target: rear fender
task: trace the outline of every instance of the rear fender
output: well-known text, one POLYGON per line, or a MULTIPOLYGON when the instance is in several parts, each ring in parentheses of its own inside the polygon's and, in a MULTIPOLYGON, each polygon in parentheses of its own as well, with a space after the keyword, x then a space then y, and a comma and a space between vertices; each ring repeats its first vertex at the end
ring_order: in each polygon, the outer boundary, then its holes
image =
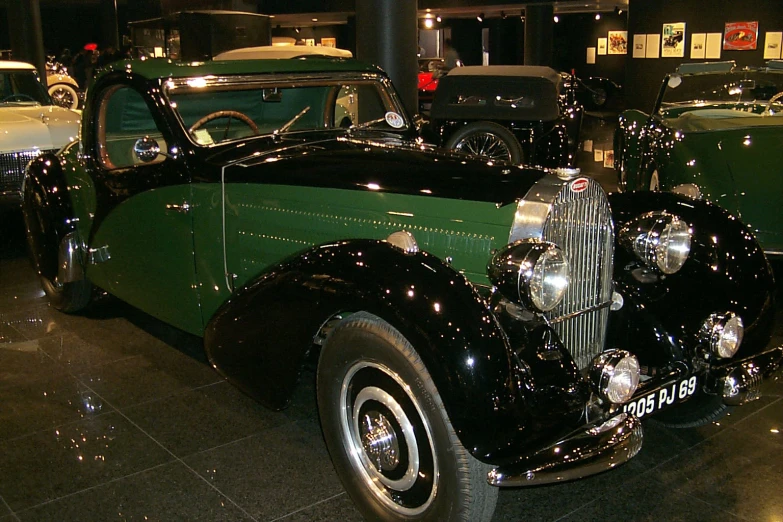
POLYGON ((75 232, 77 223, 60 159, 54 153, 43 154, 31 161, 27 168, 23 186, 23 213, 26 227, 28 243, 34 266, 38 274, 53 281, 58 273, 58 254, 61 240, 70 233, 75 232))

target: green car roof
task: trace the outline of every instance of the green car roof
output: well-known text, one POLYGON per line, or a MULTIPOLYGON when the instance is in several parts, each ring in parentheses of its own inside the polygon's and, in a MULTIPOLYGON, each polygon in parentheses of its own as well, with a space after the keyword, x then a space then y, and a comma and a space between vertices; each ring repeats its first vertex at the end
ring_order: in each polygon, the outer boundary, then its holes
POLYGON ((313 57, 298 59, 271 59, 189 62, 174 61, 164 58, 141 60, 126 60, 115 62, 108 66, 101 76, 111 72, 123 70, 137 74, 149 79, 187 77, 213 75, 257 74, 323 72, 367 72, 376 73, 382 71, 379 67, 352 59, 341 59, 313 57))

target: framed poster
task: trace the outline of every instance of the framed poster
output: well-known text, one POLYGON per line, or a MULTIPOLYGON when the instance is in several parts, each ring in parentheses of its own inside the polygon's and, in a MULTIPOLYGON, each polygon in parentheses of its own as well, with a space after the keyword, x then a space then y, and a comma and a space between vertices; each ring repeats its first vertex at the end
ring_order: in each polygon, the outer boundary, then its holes
POLYGON ((706 33, 694 33, 691 37, 691 46, 690 59, 705 59, 706 33))
POLYGON ((628 40, 628 35, 627 31, 608 31, 608 54, 610 55, 623 54, 621 55, 627 54, 628 40))
POLYGON ((764 59, 781 59, 781 45, 783 42, 783 32, 767 32, 765 38, 764 59))
POLYGON ((721 59, 721 51, 722 33, 708 33, 706 38, 705 59, 721 59))
POLYGON ((685 31, 685 22, 678 22, 676 23, 669 23, 663 24, 661 47, 661 57, 684 57, 685 31))
POLYGON ((586 63, 589 64, 595 64, 596 62, 596 48, 594 47, 589 47, 587 48, 586 59, 586 63))
POLYGON ((336 38, 330 37, 323 37, 325 38, 321 38, 321 45, 325 47, 330 47, 335 48, 336 46, 336 38))
POLYGON ((655 59, 659 58, 660 46, 660 34, 647 34, 646 47, 646 58, 651 58, 655 59))
POLYGON ((646 58, 646 46, 647 34, 634 34, 633 41, 633 50, 632 54, 633 58, 646 58))
POLYGON ((726 23, 725 27, 723 43, 723 50, 757 50, 758 29, 759 24, 756 20, 755 22, 736 22, 726 23))
POLYGON ((598 38, 597 53, 599 55, 606 55, 607 53, 607 38, 598 38))

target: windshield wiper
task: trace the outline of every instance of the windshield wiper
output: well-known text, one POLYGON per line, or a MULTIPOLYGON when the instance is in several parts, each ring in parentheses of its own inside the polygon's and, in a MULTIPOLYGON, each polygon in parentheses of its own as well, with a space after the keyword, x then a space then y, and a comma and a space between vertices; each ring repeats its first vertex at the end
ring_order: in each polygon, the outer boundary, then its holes
POLYGON ((276 135, 286 132, 303 116, 309 111, 311 107, 307 106, 301 111, 292 118, 278 129, 272 132, 276 135))

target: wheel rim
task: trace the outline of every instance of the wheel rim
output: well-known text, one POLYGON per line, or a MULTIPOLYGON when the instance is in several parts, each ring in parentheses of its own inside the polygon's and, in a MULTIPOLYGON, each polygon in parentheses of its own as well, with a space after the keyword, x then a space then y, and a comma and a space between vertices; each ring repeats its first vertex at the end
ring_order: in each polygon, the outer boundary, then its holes
POLYGON ((351 367, 343 380, 340 399, 341 436, 345 444, 349 461, 366 488, 387 508, 398 514, 413 516, 423 513, 433 501, 438 485, 438 467, 433 445, 430 426, 418 402, 400 376, 387 367, 376 363, 361 361, 351 367))
POLYGON ((601 88, 596 88, 593 93, 592 98, 593 96, 593 101, 596 106, 602 106, 606 103, 608 95, 605 89, 601 88))
POLYGON ((69 108, 73 107, 74 98, 71 92, 66 89, 61 87, 57 87, 50 91, 50 95, 54 104, 62 107, 69 108))
POLYGON ((512 162, 511 152, 505 141, 495 134, 488 132, 478 132, 469 135, 458 142, 455 146, 455 150, 487 158, 494 161, 512 162))
POLYGON ((650 188, 649 186, 650 191, 659 191, 659 177, 658 175, 657 170, 652 172, 650 183, 650 188))

